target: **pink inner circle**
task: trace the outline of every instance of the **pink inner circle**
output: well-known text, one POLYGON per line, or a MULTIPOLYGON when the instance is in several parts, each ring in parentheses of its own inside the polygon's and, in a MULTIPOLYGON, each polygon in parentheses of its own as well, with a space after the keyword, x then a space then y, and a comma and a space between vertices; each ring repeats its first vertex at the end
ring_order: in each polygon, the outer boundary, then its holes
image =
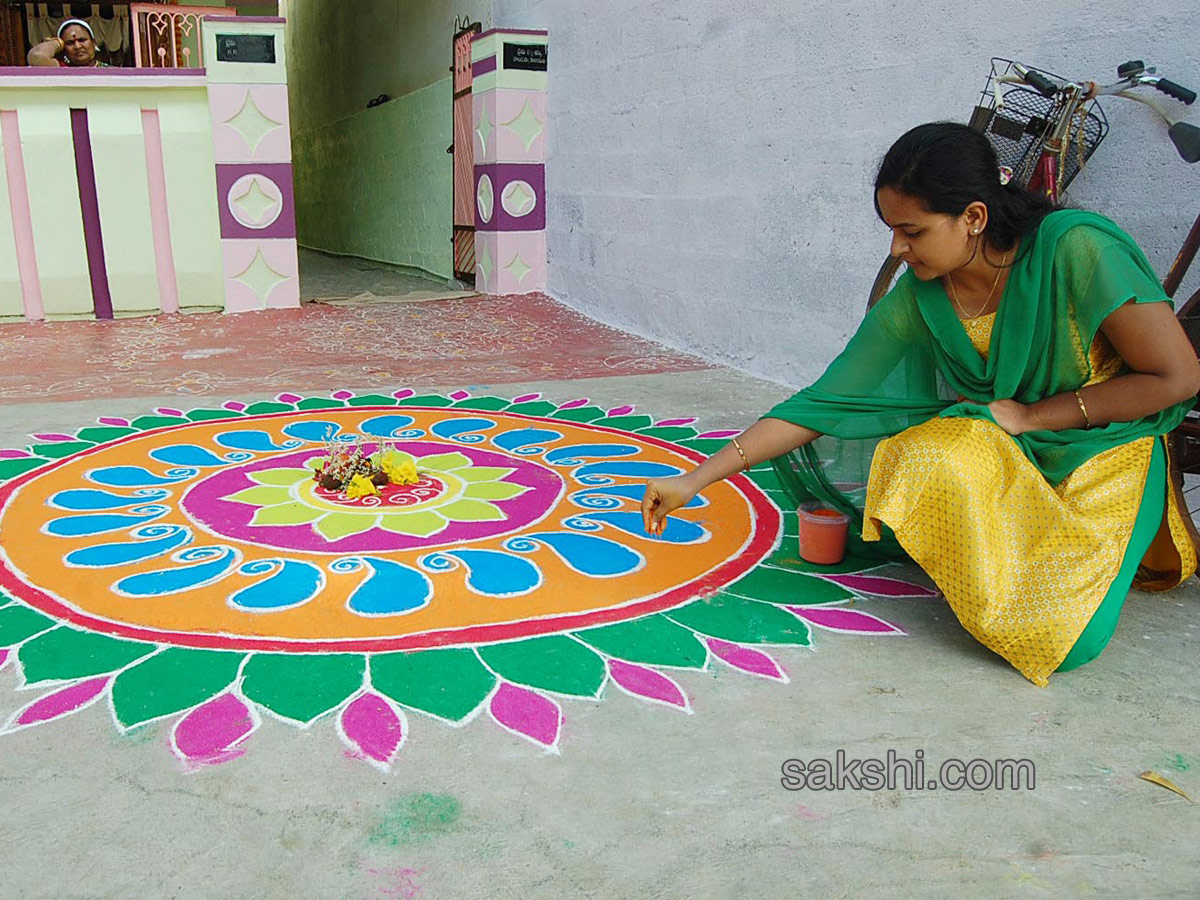
MULTIPOLYGON (((517 498, 501 501, 487 501, 505 513, 505 520, 482 522, 450 522, 444 529, 428 537, 391 532, 378 527, 329 542, 312 528, 314 524, 251 526, 257 506, 224 499, 240 491, 257 485, 247 474, 278 468, 303 468, 309 459, 325 456, 325 448, 315 447, 224 468, 193 485, 183 496, 180 507, 199 526, 220 537, 288 550, 330 554, 396 551, 484 539, 516 531, 540 519, 554 506, 565 487, 560 474, 542 465, 524 459, 462 445, 427 441, 398 442, 394 446, 416 458, 418 468, 422 457, 454 452, 467 456, 475 466, 501 467, 513 470, 502 481, 532 488, 517 498)), ((367 452, 375 452, 372 444, 366 444, 367 452)))

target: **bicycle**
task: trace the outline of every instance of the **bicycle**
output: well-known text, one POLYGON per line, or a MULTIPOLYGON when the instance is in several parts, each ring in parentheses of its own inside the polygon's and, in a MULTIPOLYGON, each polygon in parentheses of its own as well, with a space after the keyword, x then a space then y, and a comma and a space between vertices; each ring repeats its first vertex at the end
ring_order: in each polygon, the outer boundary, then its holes
MULTIPOLYGON (((987 135, 1002 165, 1011 171, 1011 177, 1031 191, 1044 192, 1056 205, 1108 132, 1108 122, 1097 98, 1114 95, 1146 104, 1168 123, 1168 135, 1182 158, 1189 163, 1200 161, 1200 128, 1173 118, 1156 100, 1135 91, 1141 87, 1151 87, 1189 106, 1196 101, 1196 93, 1163 77, 1139 60, 1126 62, 1117 68, 1118 82, 1104 86, 1094 81, 1070 82, 1050 72, 1005 59, 993 58, 987 81, 968 124, 987 135)), ((1200 219, 1199 215, 1163 285, 1172 297, 1200 246, 1200 219)), ((903 268, 901 259, 887 256, 870 290, 868 309, 893 287, 903 268)), ((1184 324, 1195 345, 1200 345, 1200 290, 1178 310, 1182 321, 1186 309, 1189 320, 1184 324)), ((1200 434, 1197 430, 1197 462, 1200 470, 1200 434)))

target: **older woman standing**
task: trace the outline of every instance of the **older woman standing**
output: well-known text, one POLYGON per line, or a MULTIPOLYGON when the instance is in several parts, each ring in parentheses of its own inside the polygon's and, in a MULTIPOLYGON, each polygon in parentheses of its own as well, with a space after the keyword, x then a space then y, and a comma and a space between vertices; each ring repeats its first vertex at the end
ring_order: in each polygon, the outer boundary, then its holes
POLYGON ((41 42, 33 47, 29 52, 27 59, 30 66, 83 68, 104 67, 108 66, 96 58, 96 41, 91 27, 81 19, 68 19, 61 24, 57 32, 57 36, 41 42))

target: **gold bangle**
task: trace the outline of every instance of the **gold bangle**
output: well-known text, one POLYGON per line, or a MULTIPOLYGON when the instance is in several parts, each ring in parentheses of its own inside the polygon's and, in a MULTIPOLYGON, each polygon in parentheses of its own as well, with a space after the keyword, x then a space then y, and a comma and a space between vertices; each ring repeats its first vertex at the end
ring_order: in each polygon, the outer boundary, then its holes
POLYGON ((1080 390, 1075 390, 1074 395, 1080 410, 1084 417, 1085 423, 1085 429, 1089 429, 1092 427, 1089 415, 1081 395, 1080 390))
POLYGON ((741 458, 743 463, 743 471, 750 471, 751 466, 746 455, 737 439, 733 438, 731 442, 741 458))

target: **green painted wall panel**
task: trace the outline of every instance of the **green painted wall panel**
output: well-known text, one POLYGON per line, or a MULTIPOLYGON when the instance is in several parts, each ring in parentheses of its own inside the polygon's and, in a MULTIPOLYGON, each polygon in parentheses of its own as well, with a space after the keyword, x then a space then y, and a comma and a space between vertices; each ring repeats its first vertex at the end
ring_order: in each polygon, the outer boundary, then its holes
POLYGON ((11 320, 24 320, 24 304, 17 262, 14 231, 10 211, 10 199, 5 171, 5 157, 2 142, 0 142, 0 321, 11 320))
POLYGON ((451 62, 455 17, 462 15, 490 29, 492 0, 291 0, 287 9, 286 39, 288 44, 292 129, 303 132, 363 110, 371 99, 385 92, 394 98, 403 97, 446 78, 451 62))
POLYGON ((30 198, 32 225, 45 312, 48 319, 90 318, 94 313, 90 278, 87 261, 69 107, 57 91, 48 94, 20 93, 9 99, 18 110, 23 155, 30 198))
POLYGON ((451 78, 447 78, 385 104, 305 131, 293 131, 298 235, 301 246, 418 268, 440 277, 451 278, 453 263, 451 241, 452 203, 452 158, 445 151, 452 141, 451 78))
POLYGON ((206 91, 179 91, 158 107, 162 139, 172 247, 181 312, 223 308, 224 303, 224 283, 210 118, 206 91))
POLYGON ((140 103, 137 97, 114 92, 101 94, 88 100, 89 122, 108 280, 115 316, 159 313, 160 302, 155 263, 140 103))

